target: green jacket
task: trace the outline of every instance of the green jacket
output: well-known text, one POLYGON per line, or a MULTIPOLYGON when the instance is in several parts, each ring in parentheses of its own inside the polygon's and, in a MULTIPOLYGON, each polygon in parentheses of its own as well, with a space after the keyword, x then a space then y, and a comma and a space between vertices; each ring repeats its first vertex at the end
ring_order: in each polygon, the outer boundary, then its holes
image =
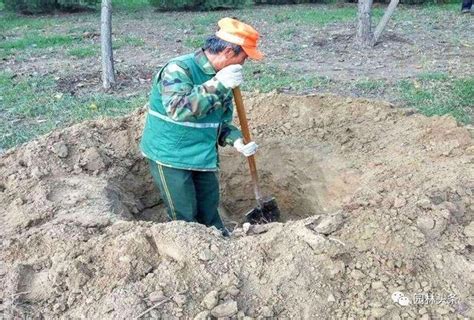
POLYGON ((233 107, 233 98, 232 91, 226 88, 214 77, 216 72, 202 50, 176 58, 168 62, 158 73, 153 81, 147 117, 140 145, 141 150, 145 156, 163 165, 181 169, 210 171, 217 170, 218 164, 217 144, 224 146, 228 144, 232 145, 237 138, 241 137, 240 131, 232 125, 233 107))

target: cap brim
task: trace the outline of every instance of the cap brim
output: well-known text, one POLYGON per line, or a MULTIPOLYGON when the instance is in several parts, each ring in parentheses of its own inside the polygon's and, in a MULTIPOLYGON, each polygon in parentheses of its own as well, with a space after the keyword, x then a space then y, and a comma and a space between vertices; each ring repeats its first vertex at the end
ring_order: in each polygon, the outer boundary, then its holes
POLYGON ((243 46, 242 47, 244 51, 248 56, 250 58, 256 60, 261 60, 263 57, 264 56, 262 52, 260 52, 257 48, 253 47, 249 47, 243 46))

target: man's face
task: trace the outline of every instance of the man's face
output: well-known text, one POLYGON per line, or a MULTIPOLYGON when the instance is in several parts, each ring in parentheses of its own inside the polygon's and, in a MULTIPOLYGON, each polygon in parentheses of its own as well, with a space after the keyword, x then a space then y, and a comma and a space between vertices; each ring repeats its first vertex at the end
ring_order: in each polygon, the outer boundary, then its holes
POLYGON ((235 64, 239 64, 243 65, 248 57, 246 53, 242 50, 239 54, 235 54, 235 53, 232 48, 228 47, 223 51, 219 53, 221 59, 220 60, 219 70, 229 65, 235 64))

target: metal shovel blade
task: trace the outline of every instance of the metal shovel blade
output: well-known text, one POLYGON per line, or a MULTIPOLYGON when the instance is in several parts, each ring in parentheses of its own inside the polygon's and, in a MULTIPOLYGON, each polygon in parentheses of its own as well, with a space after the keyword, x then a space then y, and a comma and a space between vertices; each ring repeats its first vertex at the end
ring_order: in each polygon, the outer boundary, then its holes
POLYGON ((248 223, 255 224, 263 224, 278 221, 280 215, 280 211, 274 197, 266 198, 260 201, 260 206, 253 209, 246 214, 246 219, 248 223))

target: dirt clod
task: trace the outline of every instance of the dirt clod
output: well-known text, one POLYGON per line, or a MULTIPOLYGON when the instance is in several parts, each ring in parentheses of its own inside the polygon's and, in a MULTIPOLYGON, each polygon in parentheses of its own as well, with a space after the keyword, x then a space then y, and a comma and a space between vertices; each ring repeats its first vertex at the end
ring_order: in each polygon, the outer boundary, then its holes
POLYGON ((262 225, 245 225, 245 213, 255 206, 246 160, 231 148, 220 150, 221 215, 233 234, 225 239, 218 230, 195 223, 167 222, 166 211, 138 148, 144 117, 144 109, 124 118, 85 122, 50 134, 1 155, 0 162, 0 311, 5 318, 135 318, 145 311, 144 318, 168 318, 205 319, 212 317, 342 318, 415 318, 420 315, 433 317, 436 313, 448 318, 474 318, 471 289, 474 284, 472 248, 474 242, 473 161, 471 133, 448 117, 425 117, 419 114, 408 115, 384 102, 340 98, 326 95, 290 96, 273 94, 246 94, 245 100, 260 149, 256 158, 263 195, 274 195, 281 210, 281 221, 262 225), (448 305, 415 305, 414 295, 428 292, 451 295, 452 303, 448 305), (391 297, 397 290, 411 302, 402 308, 391 297), (288 121, 291 125, 286 132, 281 129, 288 121))
POLYGON ((195 320, 206 320, 210 319, 210 312, 206 310, 204 311, 202 311, 195 316, 194 319, 195 320))
POLYGON ((314 228, 314 230, 323 234, 328 235, 334 232, 340 228, 343 223, 343 217, 341 212, 340 212, 333 214, 329 214, 323 218, 321 222, 314 228))
POLYGON ((61 158, 66 158, 68 155, 68 149, 64 142, 60 141, 61 142, 55 143, 52 147, 52 151, 56 154, 61 158))
POLYGON ((232 316, 238 312, 237 303, 236 301, 230 300, 218 305, 211 310, 211 314, 215 317, 219 318, 224 317, 228 317, 232 316))
POLYGON ((219 296, 218 291, 214 290, 212 291, 210 291, 204 298, 201 304, 208 309, 212 309, 217 305, 219 300, 219 296))
POLYGON ((159 290, 151 293, 148 298, 149 298, 150 302, 155 303, 159 302, 165 299, 167 299, 166 298, 163 293, 163 291, 159 290))
POLYGON ((371 314, 374 318, 382 318, 387 312, 387 310, 383 308, 375 308, 371 309, 371 314))
POLYGON ((204 261, 208 261, 212 260, 214 256, 213 252, 209 249, 203 249, 199 254, 199 259, 204 261))

